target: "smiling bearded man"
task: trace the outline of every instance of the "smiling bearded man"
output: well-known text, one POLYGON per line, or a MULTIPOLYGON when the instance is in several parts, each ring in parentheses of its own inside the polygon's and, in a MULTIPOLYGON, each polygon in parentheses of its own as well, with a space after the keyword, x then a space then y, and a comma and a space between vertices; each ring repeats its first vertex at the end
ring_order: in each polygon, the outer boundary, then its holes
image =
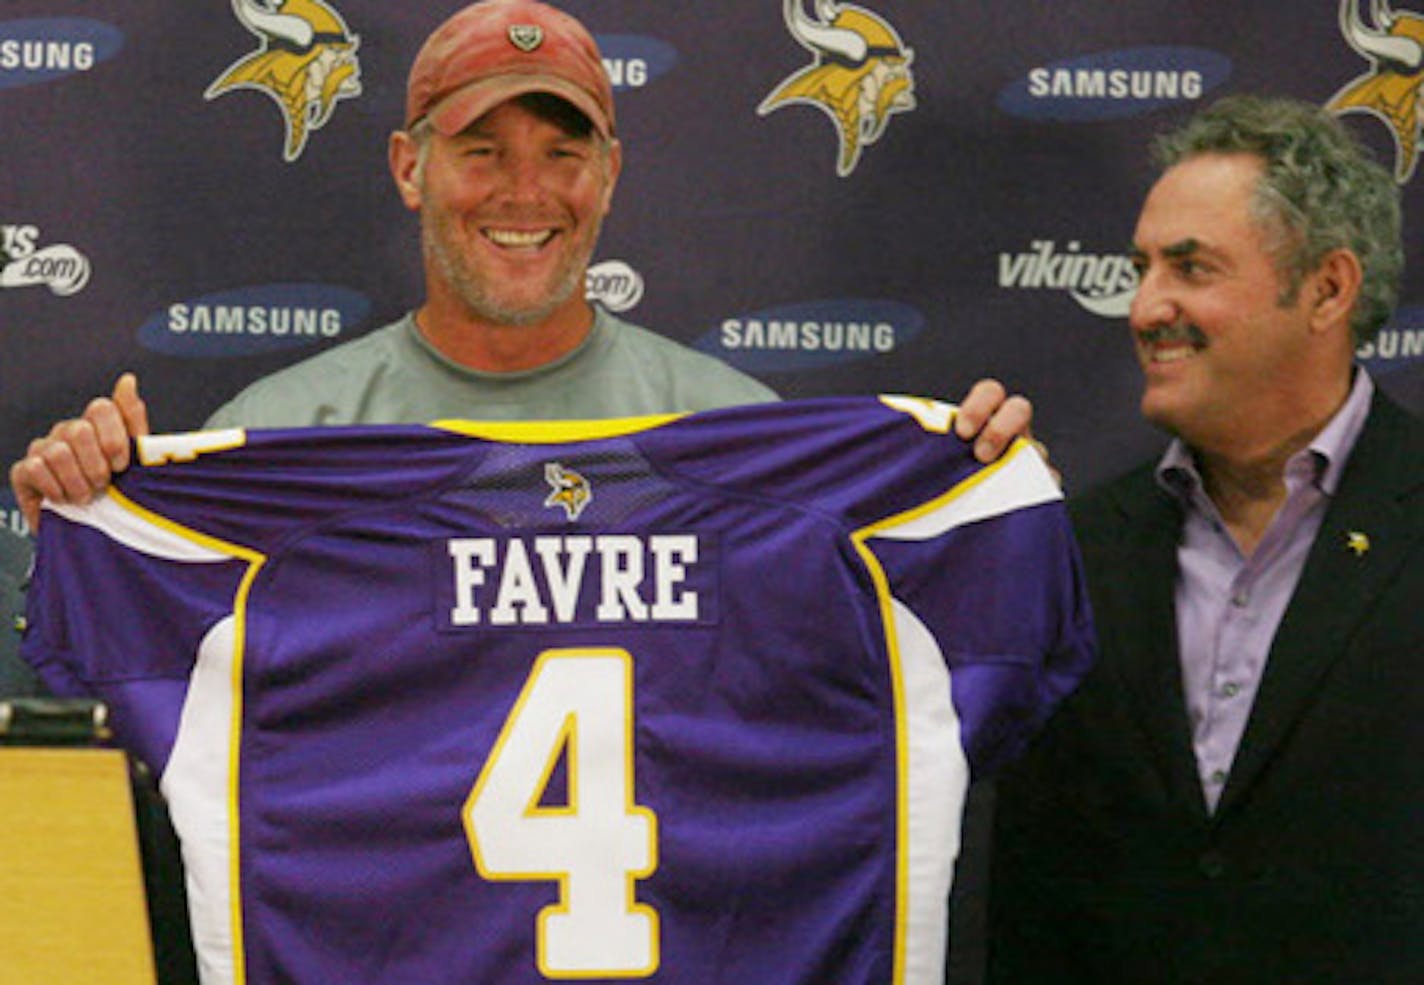
POLYGON ((524 326, 547 322, 562 308, 578 309, 583 299, 574 295, 582 285, 612 193, 619 159, 617 145, 593 138, 588 120, 561 99, 544 94, 525 94, 493 109, 448 142, 432 135, 430 128, 420 128, 415 138, 417 161, 412 180, 398 178, 405 200, 421 213, 423 247, 432 293, 449 291, 463 304, 467 317, 497 325, 524 326))
POLYGON ((260 380, 214 413, 208 427, 417 422, 446 418, 517 420, 620 417, 700 410, 776 399, 772 390, 716 360, 620 319, 585 299, 583 283, 621 168, 612 90, 595 42, 579 21, 547 5, 529 0, 487 0, 462 9, 434 30, 415 58, 408 82, 404 127, 390 136, 387 162, 402 202, 421 218, 426 300, 420 308, 390 325, 260 380))
MULTIPOLYGON (((418 309, 385 326, 258 380, 208 417, 207 428, 416 423, 455 418, 501 421, 601 419, 688 412, 776 400, 771 388, 711 357, 616 317, 587 299, 582 284, 621 170, 612 87, 594 38, 577 19, 537 0, 481 0, 453 14, 427 37, 410 70, 403 127, 388 138, 388 166, 404 205, 421 217, 426 300, 418 309)), ((110 396, 91 400, 81 417, 56 423, 10 470, 15 497, 30 523, 38 525, 40 501, 87 503, 130 463, 131 438, 148 433, 147 411, 133 374, 123 374, 110 396)), ((991 380, 981 380, 964 396, 953 422, 956 434, 972 440, 978 460, 992 462, 1029 426, 1032 405, 991 380)))

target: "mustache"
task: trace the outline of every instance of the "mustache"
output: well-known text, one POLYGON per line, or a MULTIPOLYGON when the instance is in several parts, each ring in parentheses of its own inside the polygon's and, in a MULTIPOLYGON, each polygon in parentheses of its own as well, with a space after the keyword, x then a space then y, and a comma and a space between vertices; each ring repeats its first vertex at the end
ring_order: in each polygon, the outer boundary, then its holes
POLYGON ((1199 347, 1205 346, 1207 339, 1206 334, 1195 324, 1188 322, 1177 322, 1172 324, 1155 327, 1139 333, 1140 338, 1145 344, 1174 343, 1187 343, 1199 347))

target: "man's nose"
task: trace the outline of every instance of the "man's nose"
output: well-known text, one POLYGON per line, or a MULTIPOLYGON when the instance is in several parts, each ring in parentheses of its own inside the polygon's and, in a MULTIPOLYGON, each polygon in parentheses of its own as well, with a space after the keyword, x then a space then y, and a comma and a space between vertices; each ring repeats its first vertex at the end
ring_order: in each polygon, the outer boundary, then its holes
POLYGON ((1148 269, 1140 271, 1138 285, 1129 309, 1129 324, 1135 330, 1140 331, 1171 323, 1176 319, 1177 311, 1176 304, 1169 291, 1164 288, 1155 272, 1148 269))
POLYGON ((535 201, 542 195, 541 170, 536 160, 532 156, 521 154, 508 154, 502 162, 501 172, 502 182, 501 190, 510 199, 518 201, 535 201))

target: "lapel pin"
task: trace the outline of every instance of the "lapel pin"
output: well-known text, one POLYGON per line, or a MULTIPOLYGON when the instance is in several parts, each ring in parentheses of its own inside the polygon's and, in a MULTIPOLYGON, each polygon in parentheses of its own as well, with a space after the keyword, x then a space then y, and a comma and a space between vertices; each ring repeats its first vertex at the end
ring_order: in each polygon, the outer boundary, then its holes
POLYGON ((1369 538, 1365 533, 1358 531, 1349 531, 1346 536, 1346 548, 1354 552, 1357 557, 1362 557, 1370 550, 1371 544, 1369 538))

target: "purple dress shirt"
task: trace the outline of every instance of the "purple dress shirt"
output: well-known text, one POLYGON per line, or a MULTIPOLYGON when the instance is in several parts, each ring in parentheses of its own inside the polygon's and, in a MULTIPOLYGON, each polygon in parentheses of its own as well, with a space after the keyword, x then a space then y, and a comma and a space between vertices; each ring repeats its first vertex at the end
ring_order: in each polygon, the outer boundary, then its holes
POLYGON ((1375 386, 1363 368, 1358 368, 1347 401, 1310 444, 1287 460, 1284 475, 1288 496, 1251 556, 1245 557, 1229 534, 1214 503, 1207 497, 1191 451, 1178 439, 1171 443, 1157 469, 1158 482, 1181 501, 1186 515, 1179 549, 1175 603, 1183 686, 1201 784, 1208 809, 1214 811, 1227 781, 1263 673, 1271 644, 1352 449, 1364 425, 1375 386))

